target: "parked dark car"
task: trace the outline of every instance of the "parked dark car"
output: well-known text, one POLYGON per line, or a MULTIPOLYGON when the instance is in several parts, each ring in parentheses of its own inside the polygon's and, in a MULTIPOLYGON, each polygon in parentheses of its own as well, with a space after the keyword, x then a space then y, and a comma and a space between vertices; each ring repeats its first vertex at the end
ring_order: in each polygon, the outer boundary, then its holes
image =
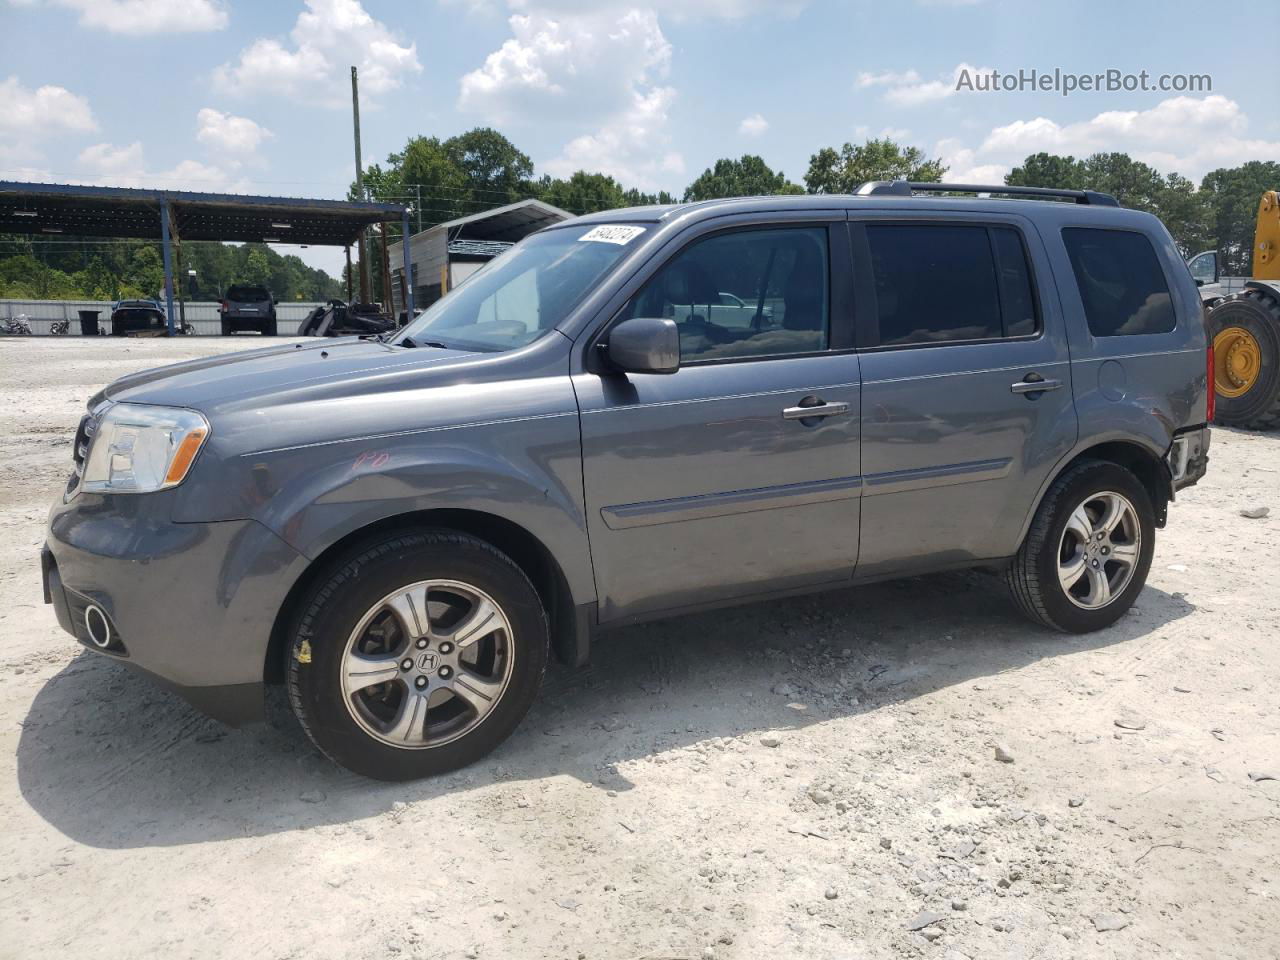
POLYGON ((111 336, 121 336, 132 333, 166 329, 166 317, 164 311, 156 301, 140 299, 138 300, 121 300, 113 306, 109 321, 111 336))
MULTIPOLYGON (((368 776, 399 780, 449 770, 485 755, 512 732, 535 699, 549 654, 582 665, 599 630, 697 610, 964 567, 990 567, 1006 575, 1015 605, 1039 627, 1080 634, 1115 624, 1142 591, 1173 497, 1207 472, 1213 370, 1198 291, 1167 229, 1154 217, 1085 191, 1052 191, 1058 201, 915 197, 929 189, 1008 193, 1011 187, 868 184, 859 195, 747 198, 597 212, 529 235, 386 341, 367 337, 281 345, 127 375, 92 397, 72 448, 76 468, 51 515, 43 558, 45 591, 62 627, 91 649, 154 674, 203 709, 233 723, 263 716, 263 684, 283 683, 302 726, 327 757, 368 776)), ((1012 632, 1004 615, 957 590, 955 612, 1012 632)))
POLYGON ((275 301, 269 290, 259 285, 234 285, 228 288, 220 308, 221 334, 228 335, 246 330, 256 331, 264 335, 277 335, 277 318, 275 301))

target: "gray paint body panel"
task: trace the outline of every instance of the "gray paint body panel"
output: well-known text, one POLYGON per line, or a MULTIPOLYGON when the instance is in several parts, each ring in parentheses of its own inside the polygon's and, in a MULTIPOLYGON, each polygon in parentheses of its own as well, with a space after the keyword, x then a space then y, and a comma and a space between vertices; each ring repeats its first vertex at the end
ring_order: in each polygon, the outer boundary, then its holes
MULTIPOLYGON (((1099 442, 1122 440, 1161 457, 1177 430, 1204 423, 1207 388, 1199 293, 1158 220, 1129 210, 1016 200, 792 197, 747 199, 596 214, 574 222, 642 222, 647 231, 616 266, 553 330, 525 348, 501 354, 402 348, 357 339, 280 346, 186 363, 121 379, 93 399, 195 407, 209 418, 213 431, 186 481, 174 490, 143 496, 78 496, 52 510, 47 543, 66 589, 99 599, 118 623, 133 662, 175 685, 237 700, 261 680, 271 626, 293 585, 330 546, 369 525, 429 509, 467 510, 498 517, 527 531, 555 557, 578 610, 598 609, 600 623, 615 623, 756 597, 1006 557, 1016 550, 1047 487, 1071 458, 1099 442), (1036 339, 858 351, 687 365, 673 375, 624 375, 594 370, 591 344, 631 295, 673 253, 697 237, 725 227, 803 222, 835 224, 876 218, 961 220, 1013 224, 1024 233, 1036 277, 1044 331, 1036 339), (1178 327, 1168 335, 1098 339, 1090 335, 1060 233, 1065 225, 1139 230, 1153 240, 1174 296, 1178 327), (848 405, 848 413, 814 421, 781 416, 807 396, 848 405), (1014 394, 1009 387, 1032 372, 1065 382, 1062 390, 1014 394)), ((847 335, 854 318, 833 298, 835 327, 847 335)))

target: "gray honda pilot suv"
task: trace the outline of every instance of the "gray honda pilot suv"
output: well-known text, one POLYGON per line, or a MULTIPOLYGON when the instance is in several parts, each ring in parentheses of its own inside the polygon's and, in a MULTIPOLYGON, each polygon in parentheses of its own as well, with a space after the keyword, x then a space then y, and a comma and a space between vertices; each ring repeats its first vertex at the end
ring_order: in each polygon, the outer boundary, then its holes
MULTIPOLYGON (((565 222, 527 237, 392 337, 290 343, 128 375, 92 398, 75 442, 75 472, 51 514, 43 563, 47 596, 62 626, 88 647, 152 674, 208 713, 234 724, 262 716, 264 683, 283 682, 300 723, 323 753, 362 775, 403 780, 448 770, 484 755, 513 731, 535 698, 549 653, 581 665, 597 629, 722 605, 953 568, 987 566, 1005 569, 1015 604, 1037 624, 1073 633, 1102 629, 1126 612, 1143 586, 1170 500, 1206 472, 1208 440, 1207 344, 1197 288, 1163 225, 1100 194, 1017 189, 1027 199, 921 195, 939 186, 880 182, 849 196, 750 198, 610 211, 565 222)), ((1008 187, 948 186, 953 193, 1010 192, 1008 187)))

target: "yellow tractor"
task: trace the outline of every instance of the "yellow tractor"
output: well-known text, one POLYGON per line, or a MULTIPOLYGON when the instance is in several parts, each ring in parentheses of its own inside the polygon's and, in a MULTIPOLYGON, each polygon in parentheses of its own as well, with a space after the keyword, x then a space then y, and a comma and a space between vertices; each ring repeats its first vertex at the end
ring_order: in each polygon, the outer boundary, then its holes
POLYGON ((1280 193, 1268 190, 1260 199, 1253 251, 1253 275, 1245 280, 1220 277, 1216 250, 1195 255, 1188 263, 1207 310, 1207 325, 1213 348, 1217 423, 1254 429, 1280 428, 1280 193))

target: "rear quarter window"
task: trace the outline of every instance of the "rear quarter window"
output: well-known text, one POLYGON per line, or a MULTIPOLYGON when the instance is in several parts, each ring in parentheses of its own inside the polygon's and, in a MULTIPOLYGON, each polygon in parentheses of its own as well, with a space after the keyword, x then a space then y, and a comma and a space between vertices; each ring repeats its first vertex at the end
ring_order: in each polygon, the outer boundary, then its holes
POLYGON ((1089 329, 1095 338, 1169 333, 1175 329, 1176 319, 1168 284, 1152 244, 1145 235, 1133 231, 1092 228, 1063 228, 1063 239, 1077 283, 1089 329))

